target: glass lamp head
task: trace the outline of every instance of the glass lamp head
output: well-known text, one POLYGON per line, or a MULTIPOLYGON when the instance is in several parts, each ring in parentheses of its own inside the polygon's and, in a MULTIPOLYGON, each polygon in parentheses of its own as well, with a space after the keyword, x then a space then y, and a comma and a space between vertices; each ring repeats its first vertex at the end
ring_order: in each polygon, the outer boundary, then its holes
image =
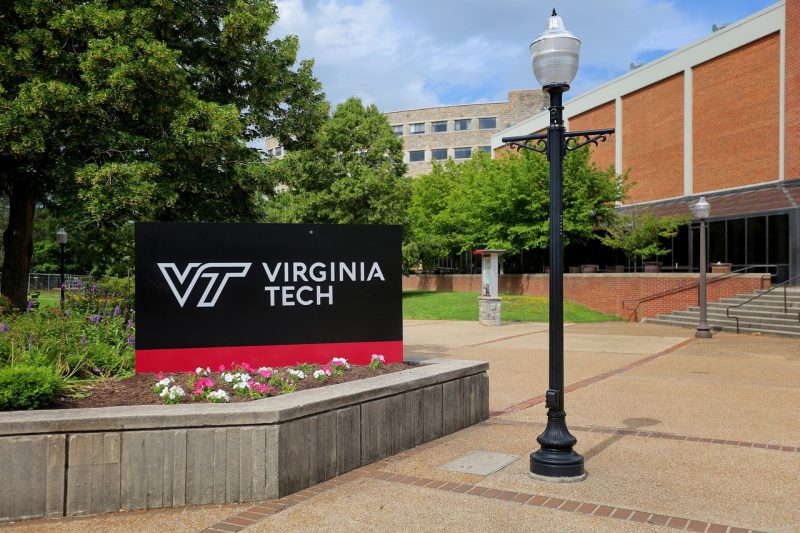
POLYGON ((62 226, 57 233, 57 242, 62 245, 67 243, 68 238, 68 234, 62 226))
POLYGON ((575 35, 566 30, 562 19, 554 9, 548 23, 546 30, 537 37, 530 45, 533 72, 537 80, 544 88, 560 85, 568 87, 574 79, 579 65, 580 41, 575 35))
POLYGON ((692 209, 694 214, 697 219, 705 219, 709 217, 711 207, 704 197, 701 197, 692 209))

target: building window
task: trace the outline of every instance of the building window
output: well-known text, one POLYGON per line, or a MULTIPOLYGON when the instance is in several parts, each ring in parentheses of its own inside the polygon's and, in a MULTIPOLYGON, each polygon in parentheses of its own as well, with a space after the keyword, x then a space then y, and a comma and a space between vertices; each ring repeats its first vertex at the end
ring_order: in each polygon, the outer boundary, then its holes
POLYGON ((448 151, 445 147, 445 149, 432 149, 431 152, 431 159, 434 160, 443 160, 447 159, 448 155, 448 151))
POLYGON ((435 133, 443 132, 447 132, 447 121, 435 121, 437 122, 432 122, 432 132, 435 133))
POLYGON ((478 125, 479 129, 496 129, 497 125, 496 124, 496 117, 489 117, 485 118, 478 118, 478 125))
POLYGON ((392 128, 393 133, 397 136, 402 136, 403 134, 403 125, 393 125, 392 128))
POLYGON ((282 154, 282 147, 278 146, 280 147, 276 147, 274 152, 275 154, 275 156, 281 156, 282 154))
POLYGON ((478 149, 478 151, 489 153, 491 153, 491 146, 479 146, 478 149))
POLYGON ((425 133, 425 124, 423 123, 413 123, 409 125, 409 133, 413 135, 414 134, 420 134, 425 133))
POLYGON ((469 147, 454 148, 454 157, 457 159, 463 159, 470 158, 472 154, 472 149, 469 147))
POLYGON ((454 131, 463 131, 470 130, 472 125, 472 119, 459 119, 454 121, 454 131))
POLYGON ((423 150, 420 150, 416 151, 410 151, 409 154, 409 162, 421 162, 425 160, 425 151, 423 150))

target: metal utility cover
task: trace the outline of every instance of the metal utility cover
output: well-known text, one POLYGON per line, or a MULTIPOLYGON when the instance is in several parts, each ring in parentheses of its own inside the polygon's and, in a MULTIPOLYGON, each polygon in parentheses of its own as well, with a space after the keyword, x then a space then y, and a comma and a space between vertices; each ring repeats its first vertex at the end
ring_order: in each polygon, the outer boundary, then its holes
POLYGON ((480 451, 474 451, 441 466, 443 468, 452 471, 478 475, 489 475, 496 472, 520 458, 520 456, 490 452, 480 451))

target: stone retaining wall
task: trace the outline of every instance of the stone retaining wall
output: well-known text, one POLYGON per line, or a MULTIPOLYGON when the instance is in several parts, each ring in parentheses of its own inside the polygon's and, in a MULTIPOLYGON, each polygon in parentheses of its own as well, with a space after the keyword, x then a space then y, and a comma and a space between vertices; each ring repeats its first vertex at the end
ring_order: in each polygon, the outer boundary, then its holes
POLYGON ((418 368, 242 404, 184 404, 173 406, 141 406, 0 413, 0 522, 30 518, 79 515, 109 511, 265 500, 282 497, 372 462, 454 432, 488 418, 488 364, 479 362, 435 359, 422 362, 418 368))

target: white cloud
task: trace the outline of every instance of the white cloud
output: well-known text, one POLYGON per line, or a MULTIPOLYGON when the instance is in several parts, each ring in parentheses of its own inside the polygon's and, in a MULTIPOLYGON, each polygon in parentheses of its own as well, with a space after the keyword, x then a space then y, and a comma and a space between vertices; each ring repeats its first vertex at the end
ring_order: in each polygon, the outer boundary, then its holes
MULTIPOLYGON (((530 69, 528 45, 544 28, 553 3, 567 26, 582 39, 581 69, 571 92, 573 96, 627 71, 629 64, 655 50, 671 50, 685 45, 709 33, 712 21, 689 8, 698 9, 690 0, 616 0, 610 3, 591 0, 552 0, 548 3, 525 0, 506 0, 502 5, 482 0, 278 0, 280 19, 273 29, 272 37, 296 33, 300 38, 300 57, 315 59, 315 71, 334 105, 354 94, 385 111, 459 103, 506 99, 508 90, 537 87, 530 69)), ((724 20, 727 13, 719 13, 720 6, 715 6, 714 16, 724 20)))

